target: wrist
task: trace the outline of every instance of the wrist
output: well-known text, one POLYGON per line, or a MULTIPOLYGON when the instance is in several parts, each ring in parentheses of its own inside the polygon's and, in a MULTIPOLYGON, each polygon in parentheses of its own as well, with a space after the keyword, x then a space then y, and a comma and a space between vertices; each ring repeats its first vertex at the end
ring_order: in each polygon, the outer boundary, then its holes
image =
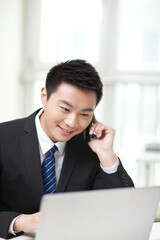
POLYGON ((97 154, 101 163, 101 166, 104 168, 111 167, 116 164, 116 163, 118 160, 117 155, 113 152, 115 151, 101 151, 97 154))

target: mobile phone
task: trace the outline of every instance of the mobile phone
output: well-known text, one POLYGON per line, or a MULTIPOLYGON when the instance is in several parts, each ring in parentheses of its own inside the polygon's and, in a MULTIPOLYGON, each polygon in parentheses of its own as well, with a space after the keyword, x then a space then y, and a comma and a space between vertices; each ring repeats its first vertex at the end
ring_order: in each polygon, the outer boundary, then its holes
POLYGON ((85 130, 84 133, 85 142, 86 140, 87 144, 88 142, 96 138, 96 134, 89 134, 91 126, 93 125, 93 119, 85 130))

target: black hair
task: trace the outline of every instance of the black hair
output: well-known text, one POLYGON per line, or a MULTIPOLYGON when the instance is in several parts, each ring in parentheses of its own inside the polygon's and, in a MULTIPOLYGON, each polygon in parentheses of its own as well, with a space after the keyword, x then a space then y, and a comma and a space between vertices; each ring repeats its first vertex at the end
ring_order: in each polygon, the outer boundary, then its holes
POLYGON ((78 60, 72 60, 64 62, 61 63, 51 68, 47 75, 46 81, 47 99, 49 99, 52 93, 55 92, 61 83, 64 82, 74 85, 80 88, 85 89, 91 90, 95 92, 97 96, 97 104, 98 104, 102 97, 103 93, 103 86, 100 78, 98 73, 94 67, 90 64, 84 60, 76 59, 78 60))

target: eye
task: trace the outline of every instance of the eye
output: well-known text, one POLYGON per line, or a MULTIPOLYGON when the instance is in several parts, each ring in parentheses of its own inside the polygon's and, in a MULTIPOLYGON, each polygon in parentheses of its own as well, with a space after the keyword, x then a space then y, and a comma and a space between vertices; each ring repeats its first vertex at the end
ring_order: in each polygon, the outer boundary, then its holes
POLYGON ((66 107, 61 107, 61 109, 65 112, 69 112, 69 109, 65 108, 66 107))
POLYGON ((90 116, 89 115, 84 113, 82 114, 81 115, 81 116, 86 117, 90 116))

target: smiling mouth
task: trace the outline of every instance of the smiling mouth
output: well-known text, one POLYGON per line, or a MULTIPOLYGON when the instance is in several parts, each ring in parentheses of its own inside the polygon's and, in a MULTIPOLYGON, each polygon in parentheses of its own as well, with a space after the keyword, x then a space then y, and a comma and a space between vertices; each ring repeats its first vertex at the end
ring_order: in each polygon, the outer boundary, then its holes
POLYGON ((58 126, 62 132, 67 134, 71 134, 75 131, 70 131, 61 127, 58 125, 58 126))

